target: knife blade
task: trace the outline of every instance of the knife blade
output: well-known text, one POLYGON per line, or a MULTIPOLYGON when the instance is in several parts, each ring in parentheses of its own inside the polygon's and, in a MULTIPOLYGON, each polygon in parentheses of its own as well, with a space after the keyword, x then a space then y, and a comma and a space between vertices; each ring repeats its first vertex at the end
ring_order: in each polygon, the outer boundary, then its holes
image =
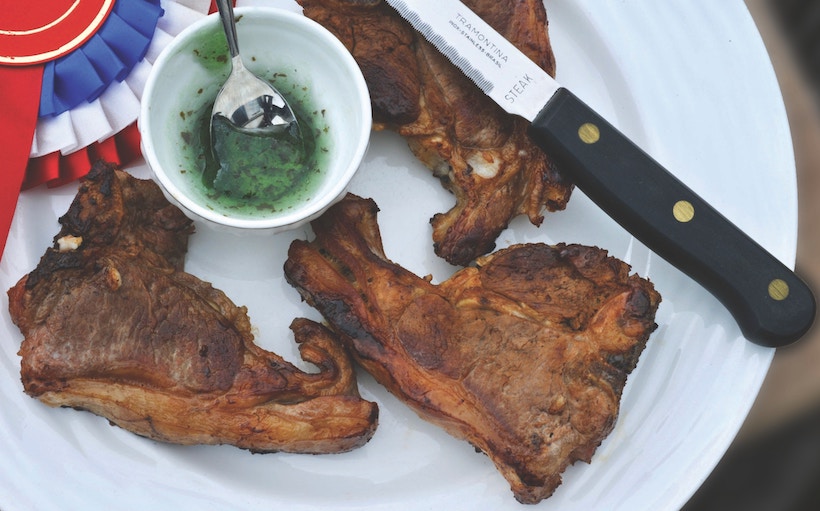
POLYGON ((537 145, 549 154, 587 196, 641 242, 708 290, 727 308, 748 340, 766 347, 780 347, 801 339, 813 324, 816 312, 814 293, 803 280, 566 88, 561 85, 459 0, 386 0, 392 7, 492 99, 508 112, 530 121, 529 135, 537 145))

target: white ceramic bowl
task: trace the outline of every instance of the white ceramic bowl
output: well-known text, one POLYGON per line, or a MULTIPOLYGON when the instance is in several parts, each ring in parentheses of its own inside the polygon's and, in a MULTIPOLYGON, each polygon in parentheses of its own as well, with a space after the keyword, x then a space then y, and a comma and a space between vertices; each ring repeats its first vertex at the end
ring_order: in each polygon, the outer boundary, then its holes
POLYGON ((230 71, 224 33, 217 15, 211 15, 193 24, 177 36, 163 51, 154 64, 144 89, 138 123, 144 157, 156 180, 170 201, 178 206, 191 218, 206 225, 241 232, 276 232, 297 227, 315 218, 343 196, 367 150, 372 122, 368 90, 358 65, 341 42, 319 24, 299 14, 275 8, 248 7, 236 9, 237 29, 240 51, 247 69, 272 81, 291 103, 302 101, 308 110, 315 113, 316 128, 322 130, 329 153, 324 160, 324 177, 310 199, 283 211, 242 216, 215 206, 195 184, 189 142, 193 134, 195 113, 207 110, 230 71))

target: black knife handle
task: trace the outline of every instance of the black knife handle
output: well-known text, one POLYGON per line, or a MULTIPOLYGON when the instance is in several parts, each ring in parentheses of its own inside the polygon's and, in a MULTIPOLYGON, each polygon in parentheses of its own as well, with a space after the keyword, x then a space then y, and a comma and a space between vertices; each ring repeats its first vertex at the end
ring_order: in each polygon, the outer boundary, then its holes
POLYGON ((798 276, 712 207, 569 91, 560 88, 532 123, 530 135, 559 165, 594 202, 649 248, 695 280, 719 299, 735 318, 746 338, 762 346, 777 347, 794 342, 804 335, 813 324, 816 306, 812 291, 798 276))

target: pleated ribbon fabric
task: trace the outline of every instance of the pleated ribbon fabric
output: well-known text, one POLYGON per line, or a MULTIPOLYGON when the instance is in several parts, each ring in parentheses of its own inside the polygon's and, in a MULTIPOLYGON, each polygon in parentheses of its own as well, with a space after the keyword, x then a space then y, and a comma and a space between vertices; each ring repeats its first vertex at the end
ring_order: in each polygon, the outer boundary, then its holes
POLYGON ((87 173, 93 161, 101 158, 124 166, 140 158, 139 135, 136 126, 142 91, 153 62, 174 36, 195 21, 215 10, 212 0, 54 0, 33 4, 16 0, 0 0, 0 108, 0 250, 2 254, 20 191, 40 185, 55 186, 75 180, 87 173))
POLYGON ((153 63, 163 48, 183 29, 210 12, 212 0, 117 0, 108 18, 93 37, 78 50, 46 65, 40 101, 40 109, 23 190, 45 183, 53 187, 72 181, 85 174, 93 161, 99 157, 123 165, 140 156, 138 132, 135 123, 139 113, 141 94, 153 63))
MULTIPOLYGON (((136 124, 142 93, 153 63, 167 44, 188 25, 217 10, 214 0, 53 0, 35 5, 17 0, 0 0, 0 101, 0 258, 3 252, 20 191, 39 186, 55 187, 75 181, 86 174, 95 160, 102 159, 124 166, 141 159, 140 138, 136 124)), ((276 0, 239 0, 235 5, 260 5, 282 7, 283 2, 276 0)))

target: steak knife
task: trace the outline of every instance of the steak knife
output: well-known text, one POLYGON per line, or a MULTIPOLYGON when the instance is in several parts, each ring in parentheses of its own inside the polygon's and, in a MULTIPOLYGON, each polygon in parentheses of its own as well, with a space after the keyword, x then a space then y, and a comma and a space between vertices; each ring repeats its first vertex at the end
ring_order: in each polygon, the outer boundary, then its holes
POLYGON ((811 289, 798 276, 573 94, 561 85, 459 0, 386 0, 392 7, 503 109, 530 121, 529 135, 535 143, 551 156, 585 194, 623 227, 649 248, 688 275, 710 292, 730 311, 747 340, 768 347, 784 346, 801 338, 814 323, 816 303, 811 289))

